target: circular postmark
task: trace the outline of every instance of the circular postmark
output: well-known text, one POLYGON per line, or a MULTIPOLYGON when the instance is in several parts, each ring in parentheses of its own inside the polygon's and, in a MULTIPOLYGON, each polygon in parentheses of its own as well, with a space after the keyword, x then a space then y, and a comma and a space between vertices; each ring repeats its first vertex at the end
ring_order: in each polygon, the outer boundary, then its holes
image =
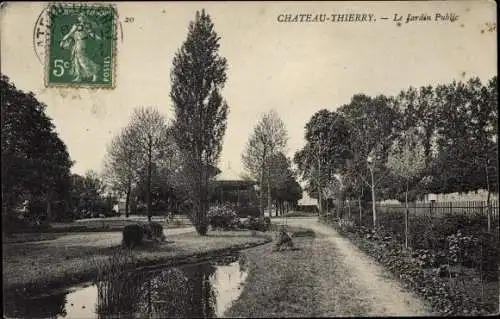
MULTIPOLYGON (((111 39, 123 43, 123 33, 122 24, 120 20, 116 9, 112 8, 112 15, 106 14, 102 15, 96 14, 101 6, 88 4, 87 3, 79 4, 74 3, 70 5, 62 3, 54 3, 48 5, 41 11, 36 20, 33 30, 33 49, 36 56, 42 65, 46 61, 51 33, 51 21, 56 16, 65 13, 68 7, 79 12, 79 16, 91 17, 84 23, 80 23, 79 28, 94 29, 98 37, 105 39, 111 39)), ((78 17, 75 17, 73 23, 62 24, 57 32, 64 34, 68 34, 74 25, 78 24, 78 17)), ((103 49, 103 43, 96 44, 100 50, 95 50, 89 51, 89 55, 93 56, 103 49)), ((67 49, 71 46, 70 42, 61 43, 61 47, 67 49)))

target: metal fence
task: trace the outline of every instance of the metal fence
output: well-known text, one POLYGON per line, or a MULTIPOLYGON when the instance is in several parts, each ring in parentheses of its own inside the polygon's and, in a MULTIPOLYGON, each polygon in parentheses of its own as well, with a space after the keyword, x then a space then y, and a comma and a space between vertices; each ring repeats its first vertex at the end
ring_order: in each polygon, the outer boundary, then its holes
MULTIPOLYGON (((481 216, 487 218, 488 212, 488 206, 487 201, 464 201, 460 202, 433 202, 422 204, 409 203, 409 213, 414 216, 425 215, 427 216, 438 217, 444 216, 448 214, 455 214, 475 216, 481 216)), ((405 211, 405 205, 404 204, 389 204, 391 205, 383 204, 384 205, 376 204, 376 210, 381 213, 396 211, 405 211)), ((499 201, 490 201, 491 216, 493 220, 498 220, 499 214, 499 201)))
MULTIPOLYGON (((478 233, 482 231, 492 232, 498 238, 499 226, 499 202, 495 200, 489 203, 491 215, 488 219, 488 203, 484 201, 441 202, 409 204, 409 214, 408 227, 409 245, 417 248, 430 247, 440 244, 446 240, 447 236, 454 233, 464 226, 468 231, 478 233)), ((393 235, 393 239, 404 244, 405 240, 405 204, 380 204, 376 203, 377 224, 393 235)), ((351 219, 356 225, 369 228, 373 228, 372 202, 363 202, 360 210, 359 203, 352 202, 336 206, 328 213, 334 217, 351 219)))
MULTIPOLYGON (((408 203, 409 214, 413 216, 422 216, 441 217, 450 214, 454 214, 476 216, 482 216, 487 218, 488 212, 488 206, 487 201, 459 201, 455 202, 442 202, 416 203, 408 203)), ((398 204, 382 204, 376 203, 376 211, 382 214, 385 212, 404 212, 406 208, 404 203, 398 204)), ((345 203, 339 207, 337 207, 342 213, 343 216, 350 211, 355 216, 359 210, 359 203, 351 201, 350 203, 345 203)), ((495 200, 490 202, 491 215, 493 220, 499 220, 499 201, 495 200)), ((364 202, 362 206, 364 210, 371 210, 372 206, 372 202, 364 202)))

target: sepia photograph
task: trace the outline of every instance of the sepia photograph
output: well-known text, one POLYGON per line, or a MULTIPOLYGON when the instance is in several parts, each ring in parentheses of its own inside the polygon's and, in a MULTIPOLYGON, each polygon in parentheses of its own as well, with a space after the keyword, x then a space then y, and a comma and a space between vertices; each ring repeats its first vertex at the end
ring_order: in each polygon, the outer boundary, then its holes
POLYGON ((499 316, 500 286, 497 42, 497 3, 491 0, 427 1, 115 1, 0 2, 2 264, 3 318, 64 318, 87 319, 124 318, 408 317, 499 316))

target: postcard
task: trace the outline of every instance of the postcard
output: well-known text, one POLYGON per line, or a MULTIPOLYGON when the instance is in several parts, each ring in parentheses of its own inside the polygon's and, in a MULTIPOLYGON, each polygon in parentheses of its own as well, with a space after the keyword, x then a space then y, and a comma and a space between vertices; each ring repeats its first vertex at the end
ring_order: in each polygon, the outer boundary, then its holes
POLYGON ((497 23, 496 2, 488 0, 448 1, 372 1, 70 2, 3 2, 0 6, 3 284, 4 318, 337 317, 498 315, 499 265, 497 23))

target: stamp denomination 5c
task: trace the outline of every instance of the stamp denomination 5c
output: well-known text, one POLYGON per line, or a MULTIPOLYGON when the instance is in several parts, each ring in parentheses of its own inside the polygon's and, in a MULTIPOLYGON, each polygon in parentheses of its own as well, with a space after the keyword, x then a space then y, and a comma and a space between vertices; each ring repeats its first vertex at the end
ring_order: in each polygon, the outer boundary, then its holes
POLYGON ((73 4, 51 4, 49 10, 50 24, 45 66, 46 72, 46 86, 92 87, 113 88, 115 83, 116 17, 116 11, 113 6, 101 4, 71 3, 73 4))

